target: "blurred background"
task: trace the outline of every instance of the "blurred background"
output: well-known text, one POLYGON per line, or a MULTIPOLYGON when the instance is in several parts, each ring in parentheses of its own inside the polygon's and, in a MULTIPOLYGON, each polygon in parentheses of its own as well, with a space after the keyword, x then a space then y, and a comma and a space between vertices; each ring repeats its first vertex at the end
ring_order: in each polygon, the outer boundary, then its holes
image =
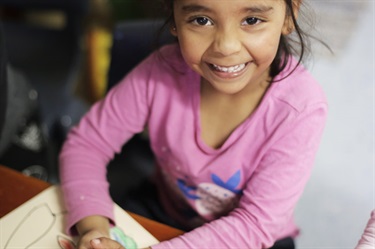
POLYGON ((314 1, 308 1, 316 13, 316 34, 330 45, 334 54, 330 54, 322 47, 316 47, 314 58, 308 65, 313 74, 321 84, 327 96, 329 104, 329 114, 327 124, 312 176, 297 209, 297 222, 302 227, 301 235, 297 241, 298 248, 354 248, 370 216, 371 210, 375 208, 374 127, 374 106, 375 66, 374 37, 375 31, 374 0, 348 1, 314 1))
MULTIPOLYGON (((6 120, 0 141, 0 163, 32 176, 58 184, 57 155, 68 131, 74 125, 93 103, 104 96, 111 83, 120 76, 115 77, 110 69, 116 54, 112 54, 119 40, 128 40, 124 30, 138 30, 137 35, 147 30, 142 28, 145 20, 160 20, 164 13, 156 0, 0 0, 1 36, 1 63, 6 65, 7 87, 0 90, 8 92, 6 120)), ((329 117, 312 175, 296 211, 296 220, 302 231, 297 241, 297 248, 354 248, 375 205, 374 138, 374 57, 374 0, 349 1, 331 0, 326 1, 312 0, 302 9, 307 12, 312 9, 316 12, 313 34, 331 47, 332 52, 313 41, 314 55, 305 63, 325 90, 329 103, 329 117)), ((135 185, 140 179, 137 175, 150 173, 149 164, 152 159, 145 136, 140 136, 124 147, 125 157, 117 156, 109 166, 110 172, 108 177, 111 182, 111 193, 116 201, 130 186, 124 186, 123 181, 135 185), (129 167, 125 173, 120 165, 125 163, 134 164, 138 167, 129 167)), ((139 36, 144 40, 154 40, 147 36, 139 36)))
MULTIPOLYGON (((2 87, 8 85, 0 90, 8 92, 6 124, 1 135, 0 152, 0 163, 10 166, 25 173, 54 183, 58 181, 57 160, 57 155, 69 129, 74 125, 93 103, 104 96, 108 87, 107 81, 114 35, 118 24, 122 22, 131 22, 146 19, 158 19, 161 14, 160 7, 155 5, 157 1, 113 0, 0 0, 1 36, 2 60, 5 64, 8 83, 2 83, 2 87)), ((137 34, 143 31, 138 29, 137 34)))

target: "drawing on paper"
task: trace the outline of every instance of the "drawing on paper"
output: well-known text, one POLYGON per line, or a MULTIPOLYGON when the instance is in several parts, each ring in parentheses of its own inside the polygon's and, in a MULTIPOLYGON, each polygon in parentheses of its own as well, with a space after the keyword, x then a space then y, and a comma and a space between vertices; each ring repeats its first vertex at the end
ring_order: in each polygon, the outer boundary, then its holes
MULTIPOLYGON (((21 221, 12 232, 5 245, 4 249, 19 248, 23 248, 27 249, 36 244, 46 236, 52 229, 55 223, 58 216, 62 216, 67 212, 57 213, 53 213, 51 209, 46 202, 42 204, 34 207, 23 217, 21 221), (25 233, 29 233, 33 230, 34 236, 30 237, 25 237, 25 233)), ((64 237, 59 236, 58 241, 61 249, 70 249, 66 245, 68 244, 74 244, 73 242, 65 238, 65 240, 61 239, 64 237), (60 245, 65 245, 64 248, 60 245)))
MULTIPOLYGON (((0 248, 5 249, 34 249, 38 248, 61 249, 76 249, 77 238, 68 236, 64 232, 64 227, 65 217, 67 213, 64 208, 59 187, 53 186, 43 192, 22 205, 18 208, 7 215, 0 219, 0 248)), ((111 228, 110 232, 112 239, 115 239, 127 249, 133 249, 147 247, 158 243, 159 242, 128 214, 114 203, 115 220, 118 226, 111 228)))

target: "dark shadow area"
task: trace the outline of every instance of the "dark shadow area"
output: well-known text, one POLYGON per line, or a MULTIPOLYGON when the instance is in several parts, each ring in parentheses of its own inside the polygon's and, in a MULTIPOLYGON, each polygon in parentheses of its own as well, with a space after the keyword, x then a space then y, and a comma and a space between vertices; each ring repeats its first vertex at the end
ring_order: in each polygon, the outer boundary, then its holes
MULTIPOLYGON (((108 75, 108 90, 118 83, 127 73, 159 46, 169 43, 174 42, 174 37, 166 30, 160 32, 164 22, 160 20, 130 20, 118 23, 114 28, 113 35, 113 42, 111 52, 111 60, 108 75)), ((120 202, 123 195, 133 188, 137 186, 153 173, 153 156, 147 135, 143 134, 136 134, 123 148, 121 153, 119 153, 109 165, 108 170, 108 178, 111 185, 110 189, 112 197, 116 202, 120 202)))
POLYGON ((79 65, 82 58, 80 44, 83 31, 83 20, 87 11, 87 1, 63 0, 0 0, 0 14, 2 29, 2 45, 7 58, 5 67, 8 74, 3 86, 7 85, 7 108, 4 129, 2 135, 2 142, 6 143, 3 151, 0 155, 0 163, 53 183, 58 182, 57 165, 57 154, 61 144, 71 126, 76 123, 87 109, 87 105, 74 96, 72 89, 77 80, 80 69, 79 65), (42 22, 48 17, 51 22, 42 22))

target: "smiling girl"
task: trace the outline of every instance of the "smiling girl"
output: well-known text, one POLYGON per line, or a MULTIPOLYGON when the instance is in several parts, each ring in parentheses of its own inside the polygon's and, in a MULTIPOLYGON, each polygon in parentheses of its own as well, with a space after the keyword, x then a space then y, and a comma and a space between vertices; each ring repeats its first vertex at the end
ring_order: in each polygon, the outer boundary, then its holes
POLYGON ((177 39, 177 44, 164 46, 152 54, 125 77, 103 100, 99 101, 70 133, 60 155, 62 188, 69 213, 67 225, 70 232, 78 231, 80 238, 80 248, 122 248, 119 244, 108 239, 108 227, 114 222, 112 204, 106 179, 106 165, 130 138, 147 127, 149 132, 151 147, 155 156, 155 187, 161 210, 173 221, 188 232, 181 236, 151 247, 161 248, 294 248, 293 238, 298 235, 298 229, 293 221, 293 211, 309 178, 323 130, 327 113, 327 103, 323 92, 318 84, 301 64, 306 47, 305 36, 297 22, 297 16, 302 0, 164 0, 171 13, 167 21, 171 32, 177 39), (294 30, 297 35, 301 49, 293 49, 289 37, 294 30), (301 53, 292 54, 295 50, 301 53))

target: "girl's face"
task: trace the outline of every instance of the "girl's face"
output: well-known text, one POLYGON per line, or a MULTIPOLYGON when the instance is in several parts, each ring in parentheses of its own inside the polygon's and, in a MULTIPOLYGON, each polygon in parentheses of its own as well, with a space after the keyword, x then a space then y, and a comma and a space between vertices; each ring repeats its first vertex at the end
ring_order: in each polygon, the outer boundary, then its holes
POLYGON ((189 66, 203 77, 202 84, 210 84, 213 88, 222 93, 229 94, 239 93, 246 89, 251 90, 266 83, 269 78, 269 68, 277 53, 281 33, 287 34, 290 28, 286 19, 286 6, 283 0, 174 0, 174 14, 175 28, 171 29, 172 34, 177 36, 183 56, 189 66))

